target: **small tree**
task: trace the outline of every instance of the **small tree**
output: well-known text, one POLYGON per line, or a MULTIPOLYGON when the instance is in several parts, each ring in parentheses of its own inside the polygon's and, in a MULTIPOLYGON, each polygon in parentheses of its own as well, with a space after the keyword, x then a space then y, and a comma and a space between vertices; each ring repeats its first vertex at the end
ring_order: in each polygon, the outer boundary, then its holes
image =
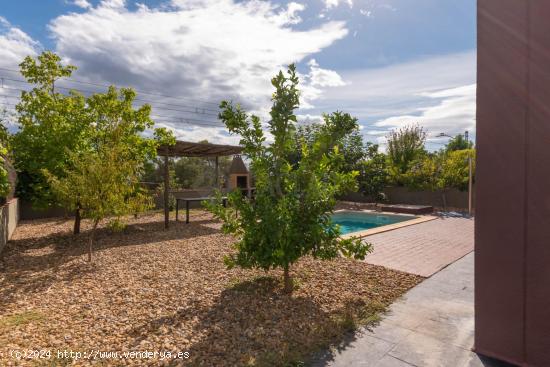
POLYGON ((174 137, 164 129, 156 129, 155 134, 156 139, 149 139, 142 136, 143 131, 154 126, 149 116, 151 106, 145 105, 136 110, 132 106, 136 93, 130 89, 122 89, 118 92, 114 87, 110 87, 107 93, 93 95, 87 99, 87 112, 94 120, 94 129, 90 137, 90 147, 85 151, 68 152, 69 163, 61 176, 53 175, 48 170, 43 171, 57 198, 68 207, 80 206, 84 218, 90 218, 93 223, 89 241, 88 261, 91 261, 93 245, 97 226, 102 219, 109 217, 119 218, 127 214, 135 214, 150 207, 152 199, 139 188, 139 180, 142 175, 144 162, 156 156, 156 147, 161 143, 174 143, 174 137))
POLYGON ((371 197, 375 200, 381 200, 383 197, 382 192, 388 181, 388 174, 387 159, 386 155, 378 151, 378 145, 369 142, 366 146, 366 159, 361 162, 359 179, 359 188, 362 193, 371 197))
POLYGON ((83 212, 83 217, 92 219, 92 228, 89 239, 88 256, 88 261, 91 261, 96 230, 100 221, 109 216, 117 217, 134 212, 136 207, 145 208, 149 205, 146 196, 136 195, 137 178, 136 173, 137 162, 127 159, 123 159, 124 155, 118 148, 111 148, 103 147, 98 150, 85 154, 73 154, 73 166, 62 179, 52 175, 50 177, 50 182, 56 194, 68 205, 74 205, 77 198, 83 212))
POLYGON ((470 141, 466 140, 464 135, 460 134, 459 134, 454 137, 450 139, 448 143, 446 144, 445 149, 446 152, 450 152, 460 150, 470 149, 473 148, 473 143, 470 141))
MULTIPOLYGON (((35 87, 31 90, 22 92, 20 101, 16 108, 18 113, 19 130, 13 137, 11 141, 14 159, 14 165, 18 173, 17 190, 18 196, 32 202, 33 206, 44 209, 58 204, 43 170, 47 170, 49 174, 61 178, 68 166, 70 152, 76 152, 88 149, 91 120, 86 112, 86 100, 84 96, 73 91, 67 94, 59 93, 54 86, 58 79, 70 77, 76 67, 63 65, 59 56, 51 52, 44 52, 36 58, 26 57, 20 65, 21 74, 35 87)), ((73 203, 71 207, 75 209, 75 221, 74 232, 78 234, 80 226, 80 215, 79 206, 73 203)))
MULTIPOLYGON (((357 123, 350 131, 342 131, 343 136, 338 143, 339 150, 344 160, 342 167, 343 172, 359 171, 362 162, 366 156, 367 153, 365 145, 357 123)), ((310 148, 315 142, 317 137, 322 132, 324 124, 319 124, 315 124, 307 125, 298 127, 294 138, 296 146, 300 146, 304 141, 310 148)), ((297 150, 291 154, 291 160, 293 163, 299 161, 301 158, 301 150, 297 150)), ((326 120, 328 116, 323 116, 324 120, 326 120)), ((340 114, 338 111, 336 114, 340 114)))
POLYGON ((468 159, 472 158, 473 162, 472 167, 472 176, 475 172, 475 157, 476 153, 474 149, 465 149, 463 150, 455 150, 446 154, 442 162, 441 182, 441 186, 447 188, 452 187, 464 191, 468 189, 469 179, 469 166, 468 159))
POLYGON ((5 198, 9 193, 11 188, 10 185, 8 171, 6 167, 7 162, 6 162, 8 154, 9 133, 4 123, 5 118, 6 120, 6 111, 0 108, 0 197, 5 198))
POLYGON ((397 130, 393 130, 387 135, 388 150, 387 154, 390 162, 390 172, 393 179, 397 184, 403 184, 403 176, 411 168, 411 164, 424 154, 425 154, 425 143, 427 134, 421 126, 417 125, 410 125, 397 130))
POLYGON ((315 258, 328 259, 336 257, 340 253, 362 259, 371 249, 370 245, 354 239, 341 239, 338 227, 331 222, 331 213, 335 204, 335 196, 356 186, 357 172, 342 172, 343 157, 338 147, 345 136, 357 126, 357 121, 348 114, 338 112, 325 117, 325 124, 321 126, 310 144, 303 140, 297 145, 294 138, 296 119, 294 111, 299 105, 298 79, 294 64, 288 67, 288 77, 281 72, 271 80, 275 90, 268 128, 274 139, 271 144, 267 144, 259 117, 246 114, 240 107, 226 101, 221 103, 220 119, 225 123, 231 133, 240 135, 245 154, 250 160, 250 166, 256 180, 256 191, 255 200, 249 200, 236 191, 229 195, 229 208, 224 208, 219 200, 214 204, 204 203, 216 217, 222 220, 224 232, 237 235, 239 239, 235 246, 238 251, 225 259, 229 268, 236 265, 246 268, 255 267, 265 269, 280 267, 284 269, 284 287, 287 292, 293 290, 289 267, 301 257, 310 254, 315 258), (295 162, 292 153, 299 148, 301 152, 300 158, 295 162))
POLYGON ((440 154, 434 153, 436 154, 425 154, 420 156, 411 162, 409 170, 401 176, 404 183, 408 188, 416 190, 424 190, 435 191, 442 188, 441 185, 441 163, 443 156, 440 154))
MULTIPOLYGON (((475 163, 475 149, 466 149, 447 152, 443 150, 438 152, 424 155, 412 162, 410 169, 403 176, 403 181, 407 187, 418 190, 441 191, 443 206, 447 206, 446 199, 446 195, 449 189, 454 188, 461 190, 467 190, 469 181, 469 172, 468 157, 472 157, 475 163)), ((473 167, 475 171, 475 164, 473 167)))

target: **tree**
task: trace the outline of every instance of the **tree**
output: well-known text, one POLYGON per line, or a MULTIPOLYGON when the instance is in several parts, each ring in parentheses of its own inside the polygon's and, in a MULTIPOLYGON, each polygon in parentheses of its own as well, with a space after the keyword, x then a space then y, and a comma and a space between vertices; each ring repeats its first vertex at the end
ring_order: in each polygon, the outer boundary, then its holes
MULTIPOLYGON (((427 154, 412 162, 410 169, 403 176, 403 180, 406 186, 415 190, 441 191, 442 198, 444 207, 446 207, 446 195, 449 189, 454 188, 461 190, 467 190, 469 181, 469 172, 468 157, 472 157, 475 162, 475 149, 466 149, 447 152, 443 150, 435 153, 427 154)), ((475 170, 475 165, 472 169, 475 170)))
POLYGON ((91 261, 96 230, 100 221, 108 216, 114 216, 119 217, 123 215, 135 212, 136 208, 148 208, 147 196, 137 191, 136 168, 136 162, 121 158, 126 155, 117 148, 108 148, 103 145, 100 149, 86 154, 76 154, 72 155, 73 164, 64 177, 50 176, 50 183, 56 195, 68 205, 73 205, 78 200, 84 218, 92 219, 92 228, 89 239, 88 256, 88 261, 91 261))
POLYGON ((473 148, 473 143, 470 141, 466 140, 464 135, 460 134, 459 134, 454 137, 450 139, 448 143, 446 144, 445 149, 446 152, 450 152, 460 150, 470 149, 473 148))
MULTIPOLYGON (((18 173, 17 193, 20 198, 31 201, 34 207, 47 208, 58 204, 43 170, 47 170, 49 174, 61 178, 68 166, 70 153, 88 149, 90 128, 92 121, 86 111, 86 98, 73 90, 65 95, 56 91, 55 84, 58 79, 70 77, 76 67, 62 65, 60 57, 51 52, 44 52, 36 58, 26 57, 20 65, 21 74, 36 87, 31 90, 22 92, 20 101, 16 108, 18 114, 19 130, 13 137, 11 141, 14 159, 14 165, 18 173)), ((79 232, 80 214, 78 204, 75 208, 75 233, 79 232)))
POLYGON ((398 184, 403 184, 403 175, 410 169, 412 162, 419 159, 426 151, 424 147, 427 134, 421 126, 417 125, 409 125, 397 130, 392 130, 387 137, 388 147, 388 156, 390 163, 390 173, 394 181, 398 184))
POLYGON ((382 192, 388 181, 388 176, 387 159, 386 155, 378 151, 379 146, 377 144, 373 144, 369 142, 366 146, 366 160, 361 161, 358 179, 359 183, 359 189, 362 193, 371 197, 375 200, 381 200, 383 197, 382 192))
POLYGON ((442 189, 441 183, 441 164, 443 155, 436 153, 431 154, 423 154, 411 162, 409 170, 402 175, 403 182, 408 188, 416 190, 425 190, 434 191, 442 189))
POLYGON ((356 186, 357 172, 342 172, 344 158, 339 149, 343 137, 358 126, 356 120, 348 114, 338 112, 325 116, 325 123, 320 127, 311 145, 302 140, 298 146, 294 137, 297 118, 294 112, 299 105, 298 79, 295 66, 290 65, 286 76, 281 70, 271 81, 275 89, 268 127, 274 141, 268 145, 259 116, 249 115, 239 106, 223 100, 220 106, 222 111, 219 116, 232 134, 239 134, 244 151, 250 161, 250 166, 256 180, 255 200, 250 200, 236 191, 229 195, 229 208, 222 207, 220 193, 216 203, 204 203, 215 216, 223 221, 223 232, 237 235, 236 253, 226 257, 226 264, 230 267, 237 265, 246 268, 261 268, 265 270, 280 267, 284 270, 284 287, 287 292, 293 290, 289 267, 301 257, 309 254, 316 258, 327 259, 334 258, 340 254, 361 259, 370 251, 371 246, 356 239, 341 239, 338 227, 331 222, 331 213, 335 204, 335 196, 356 186), (291 162, 292 152, 301 149, 299 161, 291 162))
POLYGON ((145 130, 153 127, 153 121, 149 118, 151 107, 145 104, 137 109, 132 107, 136 92, 130 89, 117 89, 111 86, 106 94, 94 94, 87 99, 87 112, 94 122, 94 128, 90 135, 90 144, 87 150, 68 152, 69 162, 65 167, 63 175, 57 176, 46 170, 43 171, 58 200, 68 207, 74 208, 78 205, 83 217, 91 219, 93 224, 90 234, 88 260, 91 261, 94 238, 98 223, 103 219, 109 217, 119 218, 127 214, 134 214, 150 207, 151 200, 139 186, 139 180, 142 175, 145 160, 154 158, 158 144, 172 144, 176 141, 166 129, 155 129, 155 139, 144 138, 142 134, 145 130))
POLYGON ((10 185, 8 171, 6 167, 8 154, 8 140, 9 134, 7 129, 4 123, 6 117, 6 112, 3 108, 0 112, 0 197, 5 198, 9 194, 10 190, 10 185))
MULTIPOLYGON (((344 172, 350 172, 355 170, 359 171, 361 163, 366 156, 365 146, 363 142, 363 138, 360 132, 358 124, 352 130, 343 132, 344 136, 338 144, 339 148, 344 160, 344 163, 342 168, 344 172)), ((299 146, 303 140, 310 148, 315 142, 317 137, 323 131, 323 124, 311 124, 309 125, 303 125, 298 127, 294 138, 296 146, 299 146)), ((295 150, 297 151, 291 154, 291 161, 294 163, 301 159, 301 150, 295 150)), ((329 116, 323 116, 325 121, 329 116)))
POLYGON ((445 157, 442 162, 441 177, 441 187, 448 188, 452 187, 464 191, 468 189, 469 181, 469 167, 468 158, 471 157, 473 162, 472 167, 472 176, 475 172, 475 157, 476 153, 474 149, 466 149, 462 150, 457 150, 451 151, 445 155, 445 157))

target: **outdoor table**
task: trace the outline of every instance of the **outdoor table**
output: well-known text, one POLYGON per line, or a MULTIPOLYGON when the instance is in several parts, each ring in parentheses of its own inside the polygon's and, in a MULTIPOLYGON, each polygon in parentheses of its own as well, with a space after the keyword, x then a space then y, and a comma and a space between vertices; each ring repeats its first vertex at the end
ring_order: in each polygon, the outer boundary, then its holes
MULTIPOLYGON (((196 197, 194 198, 176 198, 176 221, 178 221, 179 205, 179 201, 185 202, 186 212, 186 222, 184 223, 188 224, 189 222, 189 206, 190 202, 201 202, 207 200, 213 200, 216 198, 214 197, 196 197)), ((225 208, 227 205, 227 197, 222 197, 222 203, 225 208)))

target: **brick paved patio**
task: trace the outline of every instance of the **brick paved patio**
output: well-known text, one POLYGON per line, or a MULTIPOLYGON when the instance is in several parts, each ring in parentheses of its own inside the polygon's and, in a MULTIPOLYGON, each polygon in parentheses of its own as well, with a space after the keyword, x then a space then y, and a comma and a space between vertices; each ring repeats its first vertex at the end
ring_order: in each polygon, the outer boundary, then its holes
POLYGON ((474 343, 474 253, 470 253, 412 289, 391 306, 378 325, 370 330, 362 329, 339 347, 321 354, 312 365, 316 367, 346 367, 350 366, 377 367, 513 367, 508 364, 480 356, 470 350, 474 343))
POLYGON ((365 237, 366 241, 374 244, 374 252, 367 256, 366 261, 369 263, 427 277, 431 275, 472 251, 474 247, 474 219, 457 216, 441 216, 435 220, 365 237))

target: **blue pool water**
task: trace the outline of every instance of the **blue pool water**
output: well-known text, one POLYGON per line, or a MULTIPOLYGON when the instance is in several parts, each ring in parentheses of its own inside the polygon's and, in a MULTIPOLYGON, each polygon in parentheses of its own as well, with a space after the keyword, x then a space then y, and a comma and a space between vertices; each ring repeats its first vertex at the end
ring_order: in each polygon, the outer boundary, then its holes
POLYGON ((333 223, 338 224, 340 227, 341 234, 346 234, 354 232, 366 230, 387 225, 401 222, 417 218, 418 217, 407 215, 380 214, 372 212, 357 212, 345 211, 334 213, 332 216, 333 223))

